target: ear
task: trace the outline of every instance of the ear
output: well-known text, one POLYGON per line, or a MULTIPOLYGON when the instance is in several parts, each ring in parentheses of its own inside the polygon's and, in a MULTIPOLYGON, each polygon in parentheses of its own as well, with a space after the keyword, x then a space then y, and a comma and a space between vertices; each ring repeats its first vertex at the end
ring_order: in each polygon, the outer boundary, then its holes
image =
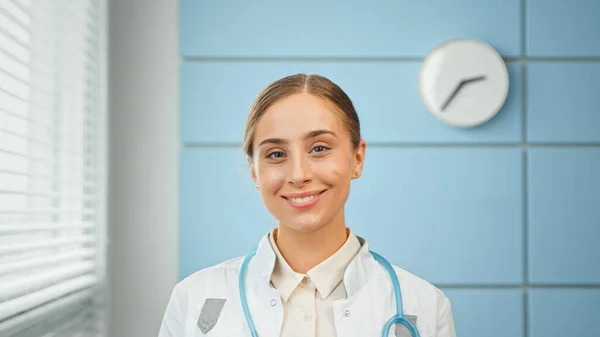
POLYGON ((363 169, 366 151, 366 143, 362 138, 354 155, 353 161, 354 163, 354 169, 352 172, 352 179, 355 179, 360 177, 363 169))

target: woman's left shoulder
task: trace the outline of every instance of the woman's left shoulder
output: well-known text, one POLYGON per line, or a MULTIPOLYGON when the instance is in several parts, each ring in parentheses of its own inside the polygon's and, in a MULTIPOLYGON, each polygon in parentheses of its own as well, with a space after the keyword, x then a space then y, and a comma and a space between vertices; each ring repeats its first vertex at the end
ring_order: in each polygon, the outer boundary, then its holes
POLYGON ((447 336, 451 337, 456 336, 452 311, 451 301, 442 290, 431 283, 420 277, 399 267, 394 265, 393 267, 399 280, 405 302, 409 302, 413 306, 420 312, 422 319, 427 320, 426 324, 432 328, 431 330, 435 332, 434 336, 447 336))
POLYGON ((442 300, 446 298, 446 297, 442 290, 426 280, 406 270, 395 265, 392 265, 401 284, 411 288, 411 290, 416 291, 422 296, 433 299, 438 300, 442 300))

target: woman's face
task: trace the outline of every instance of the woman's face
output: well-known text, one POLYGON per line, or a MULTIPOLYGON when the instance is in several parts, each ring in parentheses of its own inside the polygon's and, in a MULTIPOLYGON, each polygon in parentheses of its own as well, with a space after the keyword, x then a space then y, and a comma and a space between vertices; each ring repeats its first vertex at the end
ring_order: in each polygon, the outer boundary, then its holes
POLYGON ((343 221, 343 208, 349 194, 351 179, 359 177, 361 173, 365 151, 365 142, 361 140, 358 150, 353 149, 349 132, 341 123, 333 105, 318 97, 305 93, 291 95, 279 101, 268 109, 257 123, 254 138, 254 155, 250 165, 253 178, 258 185, 264 203, 269 212, 283 225, 297 231, 310 232, 336 221, 343 221))

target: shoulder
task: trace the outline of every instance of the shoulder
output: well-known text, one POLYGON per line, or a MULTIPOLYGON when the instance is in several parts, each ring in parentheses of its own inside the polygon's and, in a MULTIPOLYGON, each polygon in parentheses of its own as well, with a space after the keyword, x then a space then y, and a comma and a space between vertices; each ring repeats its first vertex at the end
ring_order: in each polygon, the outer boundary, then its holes
POLYGON ((428 322, 424 322, 435 332, 434 336, 454 337, 456 335, 450 299, 445 295, 443 291, 429 282, 397 266, 393 266, 401 284, 403 293, 407 290, 408 294, 413 294, 413 300, 416 304, 421 316, 428 322))
POLYGON ((180 294, 190 294, 215 290, 226 287, 229 284, 237 282, 240 267, 243 257, 237 257, 197 271, 181 280, 175 287, 175 290, 180 294))
POLYGON ((195 326, 195 321, 199 315, 199 311, 203 306, 207 298, 230 298, 233 294, 234 289, 237 289, 237 283, 239 272, 239 268, 242 258, 238 257, 198 271, 186 277, 177 283, 173 289, 161 325, 159 332, 159 337, 180 337, 185 335, 190 326, 195 326))
POLYGON ((443 301, 447 298, 443 291, 429 282, 425 280, 406 270, 394 265, 393 267, 402 285, 402 282, 413 291, 419 294, 420 300, 433 301, 443 301))
POLYGON ((233 289, 237 289, 237 285, 240 265, 243 257, 238 257, 200 270, 186 277, 177 283, 172 291, 171 300, 177 306, 180 313, 184 313, 195 312, 204 302, 207 297, 225 298, 231 297, 233 289))

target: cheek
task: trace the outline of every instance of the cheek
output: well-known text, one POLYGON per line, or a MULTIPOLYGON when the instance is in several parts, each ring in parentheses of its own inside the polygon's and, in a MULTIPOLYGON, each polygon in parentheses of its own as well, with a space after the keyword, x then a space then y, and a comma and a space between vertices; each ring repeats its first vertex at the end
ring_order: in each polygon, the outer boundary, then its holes
POLYGON ((275 167, 267 167, 259 170, 258 178, 263 191, 267 192, 269 194, 275 193, 285 182, 285 172, 281 168, 275 167))
POLYGON ((320 163, 315 168, 315 173, 323 182, 332 184, 333 185, 338 185, 350 180, 351 169, 346 160, 332 160, 320 163))

